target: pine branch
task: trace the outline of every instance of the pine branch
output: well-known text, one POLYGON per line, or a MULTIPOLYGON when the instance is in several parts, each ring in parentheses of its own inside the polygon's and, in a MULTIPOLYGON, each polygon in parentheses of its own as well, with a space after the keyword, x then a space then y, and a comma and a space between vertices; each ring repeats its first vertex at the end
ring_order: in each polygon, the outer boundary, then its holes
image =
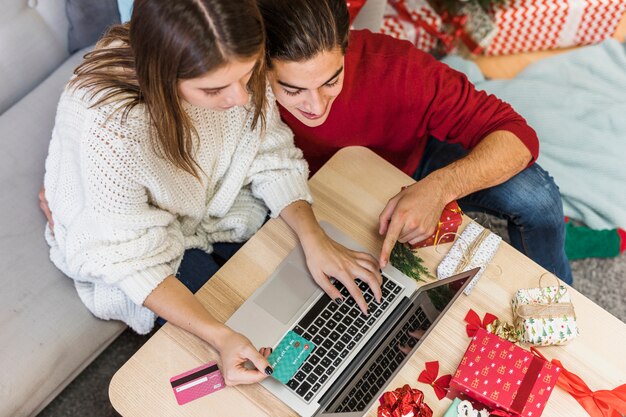
POLYGON ((427 268, 423 264, 423 259, 410 249, 411 248, 407 245, 397 242, 391 253, 390 260, 392 265, 405 275, 418 281, 425 281, 424 276, 428 277, 432 277, 427 268))

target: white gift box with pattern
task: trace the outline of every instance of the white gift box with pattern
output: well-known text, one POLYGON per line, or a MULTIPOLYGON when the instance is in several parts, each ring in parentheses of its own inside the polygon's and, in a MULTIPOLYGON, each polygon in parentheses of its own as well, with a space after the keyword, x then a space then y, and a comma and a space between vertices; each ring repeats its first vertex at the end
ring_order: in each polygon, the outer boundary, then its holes
POLYGON ((475 222, 470 222, 458 238, 437 268, 437 275, 438 279, 443 279, 458 273, 466 271, 477 267, 481 268, 463 292, 468 295, 482 275, 485 269, 490 262, 497 251, 502 239, 501 237, 491 232, 475 222))
POLYGON ((554 345, 561 345, 566 343, 578 336, 579 332, 574 311, 569 294, 564 285, 543 287, 518 290, 511 301, 515 328, 520 340, 533 345, 545 346, 554 345))

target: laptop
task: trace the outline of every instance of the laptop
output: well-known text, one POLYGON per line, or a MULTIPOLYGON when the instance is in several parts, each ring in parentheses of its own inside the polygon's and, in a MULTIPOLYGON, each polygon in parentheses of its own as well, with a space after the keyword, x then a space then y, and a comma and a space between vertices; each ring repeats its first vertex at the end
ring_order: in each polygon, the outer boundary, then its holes
MULTIPOLYGON (((388 383, 396 374, 477 272, 478 268, 418 287, 417 282, 406 276, 389 264, 383 269, 382 302, 378 304, 368 286, 357 280, 370 309, 368 316, 363 315, 352 297, 339 281, 333 282, 344 297, 344 302, 339 305, 331 300, 317 285, 308 271, 302 247, 298 244, 288 255, 267 280, 226 322, 229 326, 247 336, 255 346, 276 346, 290 330, 314 343, 314 348, 286 385, 271 377, 264 380, 261 385, 302 416, 350 417, 363 415, 385 390, 388 383), (425 332, 418 341, 414 336, 416 331, 425 332)), ((349 248, 363 252, 367 251, 346 234, 329 223, 321 222, 322 227, 331 238, 349 248)))

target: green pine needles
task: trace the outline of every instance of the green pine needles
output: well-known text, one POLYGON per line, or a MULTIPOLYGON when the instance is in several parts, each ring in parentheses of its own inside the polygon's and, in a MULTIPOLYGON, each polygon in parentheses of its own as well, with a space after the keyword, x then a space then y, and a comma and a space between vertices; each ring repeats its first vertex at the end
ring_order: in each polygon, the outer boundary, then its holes
POLYGON ((391 253, 390 260, 392 265, 405 275, 417 281, 425 281, 424 277, 432 277, 427 268, 423 264, 423 259, 410 249, 408 245, 397 242, 391 253))

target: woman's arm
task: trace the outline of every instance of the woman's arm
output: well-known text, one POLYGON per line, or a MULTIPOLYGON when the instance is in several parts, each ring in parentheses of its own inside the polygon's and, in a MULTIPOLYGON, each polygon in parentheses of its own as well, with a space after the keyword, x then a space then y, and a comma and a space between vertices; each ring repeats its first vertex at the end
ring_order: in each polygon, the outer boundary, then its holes
POLYGON ((381 291, 382 277, 375 258, 369 254, 350 250, 328 237, 317 221, 309 203, 301 200, 289 205, 282 210, 280 215, 285 221, 296 233, 302 245, 306 255, 307 265, 316 282, 332 299, 340 303, 343 298, 337 288, 333 286, 329 279, 331 277, 336 278, 346 287, 364 313, 368 311, 367 304, 360 290, 354 281, 357 277, 367 283, 370 287, 377 301, 380 302, 382 295, 381 291))
POLYGON ((160 283, 144 301, 144 306, 148 308, 171 323, 199 337, 216 348, 221 357, 223 374, 227 385, 245 384, 258 382, 274 372, 266 358, 258 352, 247 338, 231 329, 211 316, 211 315, 182 283, 173 276, 169 276, 160 283), (249 370, 243 365, 249 360, 256 366, 257 370, 249 370))
POLYGON ((357 302, 363 312, 367 313, 367 305, 359 288, 354 281, 358 277, 369 285, 377 300, 381 300, 381 288, 382 278, 375 258, 368 254, 354 251, 346 248, 329 238, 318 223, 310 206, 312 199, 307 181, 308 167, 302 156, 302 152, 294 146, 292 132, 281 120, 274 97, 269 93, 266 131, 260 145, 259 151, 250 169, 249 178, 253 194, 264 201, 269 208, 272 217, 281 216, 296 233, 304 249, 309 270, 317 283, 333 300, 342 299, 340 292, 330 283, 330 277, 338 279, 346 287, 357 302))

